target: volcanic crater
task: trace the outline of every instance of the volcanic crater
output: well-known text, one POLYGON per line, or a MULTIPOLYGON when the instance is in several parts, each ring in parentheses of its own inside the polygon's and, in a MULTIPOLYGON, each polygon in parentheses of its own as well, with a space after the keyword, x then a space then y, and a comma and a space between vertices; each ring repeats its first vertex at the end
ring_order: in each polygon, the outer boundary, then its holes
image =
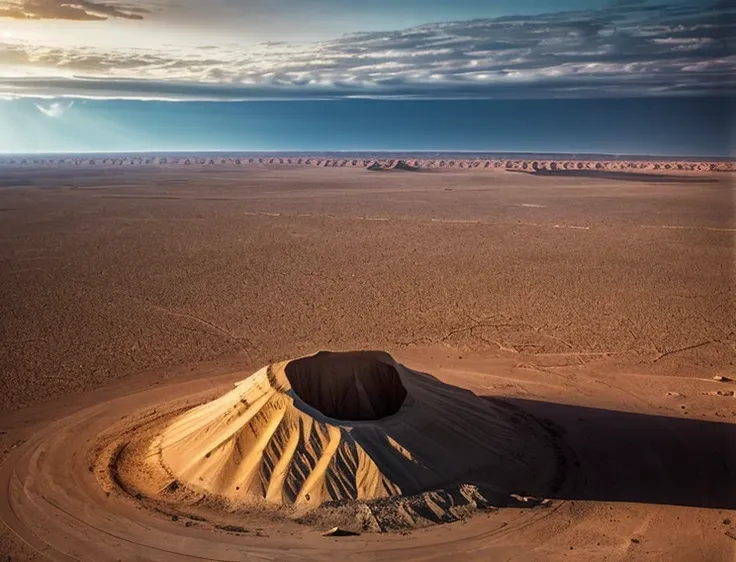
POLYGON ((213 400, 163 416, 146 427, 126 434, 131 437, 109 463, 117 485, 149 505, 163 504, 180 512, 188 507, 208 505, 221 518, 273 510, 289 518, 317 524, 337 522, 359 530, 395 530, 458 520, 481 508, 517 504, 519 495, 543 497, 560 478, 559 449, 554 437, 531 416, 500 401, 479 397, 467 390, 444 383, 430 375, 409 369, 384 352, 365 351, 357 352, 326 352, 270 365, 235 383, 235 388, 213 400))

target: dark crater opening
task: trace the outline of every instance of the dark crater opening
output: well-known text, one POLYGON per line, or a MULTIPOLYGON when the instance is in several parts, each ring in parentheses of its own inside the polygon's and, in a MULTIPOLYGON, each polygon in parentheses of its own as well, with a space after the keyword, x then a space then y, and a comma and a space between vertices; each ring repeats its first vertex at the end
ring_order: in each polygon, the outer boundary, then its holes
POLYGON ((402 384, 399 375, 393 366, 380 360, 376 354, 366 353, 339 353, 321 352, 314 356, 291 361, 286 366, 285 373, 294 391, 304 402, 329 417, 345 421, 358 421, 377 420, 396 413, 401 407, 407 395, 407 391, 402 384))

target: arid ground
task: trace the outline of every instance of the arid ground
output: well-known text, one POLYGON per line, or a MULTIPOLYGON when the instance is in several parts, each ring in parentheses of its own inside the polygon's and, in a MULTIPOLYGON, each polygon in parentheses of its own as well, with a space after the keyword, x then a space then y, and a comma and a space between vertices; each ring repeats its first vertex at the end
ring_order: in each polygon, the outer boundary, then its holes
POLYGON ((0 512, 0 560, 447 560, 735 560, 736 550, 736 394, 736 228, 736 179, 732 173, 670 173, 665 177, 531 175, 504 171, 370 171, 360 168, 268 167, 164 168, 0 168, 0 512), (100 488, 90 460, 96 437, 125 417, 143 419, 174 400, 222 394, 244 376, 269 363, 319 350, 385 349, 405 365, 484 396, 500 398, 539 419, 565 446, 561 484, 545 505, 485 511, 463 521, 410 532, 324 538, 319 527, 247 516, 235 527, 158 512, 100 488))

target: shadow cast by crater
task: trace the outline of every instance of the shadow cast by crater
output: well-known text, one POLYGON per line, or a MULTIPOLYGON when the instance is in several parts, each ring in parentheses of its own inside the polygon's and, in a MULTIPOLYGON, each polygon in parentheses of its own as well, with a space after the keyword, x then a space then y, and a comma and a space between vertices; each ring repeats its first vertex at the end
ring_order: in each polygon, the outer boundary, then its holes
POLYGON ((716 422, 623 412, 521 399, 504 399, 509 403, 525 410, 544 422, 553 432, 557 432, 574 453, 573 458, 568 460, 568 476, 574 482, 553 498, 658 504, 727 509, 736 509, 736 425, 716 422))
POLYGON ((581 177, 605 179, 620 181, 651 183, 716 183, 719 181, 714 178, 698 177, 689 177, 667 174, 627 172, 596 170, 537 170, 529 174, 535 176, 572 177, 581 177))

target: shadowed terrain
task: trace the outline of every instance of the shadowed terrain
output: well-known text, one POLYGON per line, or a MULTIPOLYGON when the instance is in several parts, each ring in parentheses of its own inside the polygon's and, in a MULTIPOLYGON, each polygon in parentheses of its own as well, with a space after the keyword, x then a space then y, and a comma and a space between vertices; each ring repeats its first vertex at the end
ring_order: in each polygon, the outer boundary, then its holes
POLYGON ((736 467, 736 424, 642 414, 518 399, 507 399, 510 403, 534 414, 547 422, 553 428, 561 428, 566 441, 577 453, 576 466, 570 468, 574 473, 575 486, 558 497, 569 499, 673 505, 734 510, 736 506, 736 489, 732 475, 736 467))

